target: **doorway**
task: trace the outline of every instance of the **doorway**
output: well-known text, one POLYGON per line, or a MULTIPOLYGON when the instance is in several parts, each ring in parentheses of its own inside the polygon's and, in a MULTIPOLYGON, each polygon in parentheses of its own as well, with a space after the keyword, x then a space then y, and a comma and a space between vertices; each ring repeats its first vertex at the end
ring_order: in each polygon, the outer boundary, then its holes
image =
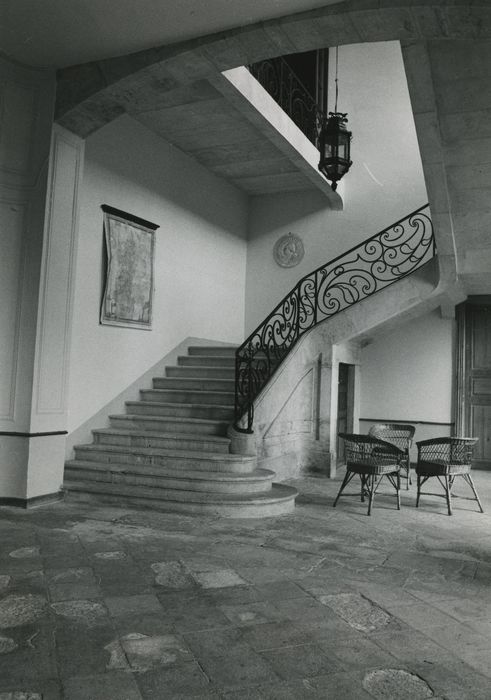
MULTIPOLYGON (((337 433, 342 432, 353 432, 354 416, 354 389, 355 365, 343 363, 339 363, 338 372, 338 391, 337 414, 337 433)), ((345 455, 344 440, 337 437, 337 465, 345 464, 345 455)))
POLYGON ((478 437, 479 441, 474 449, 473 456, 473 465, 478 468, 491 469, 491 295, 471 297, 457 308, 457 375, 456 426, 458 435, 478 437))

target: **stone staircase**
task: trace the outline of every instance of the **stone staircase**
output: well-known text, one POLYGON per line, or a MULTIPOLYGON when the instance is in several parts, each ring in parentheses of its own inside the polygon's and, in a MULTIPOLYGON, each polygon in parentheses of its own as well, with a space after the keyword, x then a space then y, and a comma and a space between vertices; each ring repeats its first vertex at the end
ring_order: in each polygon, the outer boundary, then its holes
POLYGON ((75 446, 75 459, 66 462, 64 488, 69 499, 104 502, 124 506, 232 517, 260 517, 281 515, 293 511, 296 491, 288 486, 273 484, 274 472, 257 468, 256 457, 231 454, 227 430, 234 417, 235 348, 227 346, 207 347, 188 348, 188 355, 179 357, 177 367, 166 367, 166 376, 153 379, 153 389, 141 389, 141 401, 127 401, 125 414, 110 416, 110 428, 93 430, 93 444, 75 446))

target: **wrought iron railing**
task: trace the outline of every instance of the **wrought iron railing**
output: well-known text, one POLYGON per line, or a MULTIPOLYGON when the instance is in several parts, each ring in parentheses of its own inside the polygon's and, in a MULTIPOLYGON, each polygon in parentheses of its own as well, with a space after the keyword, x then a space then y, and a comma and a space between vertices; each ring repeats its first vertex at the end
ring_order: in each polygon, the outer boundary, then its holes
POLYGON ((252 432, 255 399, 267 383, 282 361, 301 337, 319 323, 408 275, 429 261, 435 254, 435 245, 429 208, 427 204, 419 209, 302 278, 290 292, 252 333, 236 351, 235 400, 235 428, 242 432, 252 432))
POLYGON ((284 58, 278 57, 247 66, 250 72, 273 98, 312 143, 317 147, 321 127, 326 119, 326 115, 321 109, 312 95, 295 73, 284 58))

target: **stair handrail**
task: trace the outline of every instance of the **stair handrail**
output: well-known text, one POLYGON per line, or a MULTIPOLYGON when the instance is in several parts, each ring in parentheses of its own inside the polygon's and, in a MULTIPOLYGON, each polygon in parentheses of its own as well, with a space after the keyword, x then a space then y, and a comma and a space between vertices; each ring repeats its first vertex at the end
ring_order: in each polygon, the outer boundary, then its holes
POLYGON ((269 381, 281 363, 303 335, 321 322, 405 277, 429 262, 435 255, 436 249, 429 205, 426 204, 304 276, 245 340, 235 353, 235 430, 245 433, 253 433, 254 400, 269 381))

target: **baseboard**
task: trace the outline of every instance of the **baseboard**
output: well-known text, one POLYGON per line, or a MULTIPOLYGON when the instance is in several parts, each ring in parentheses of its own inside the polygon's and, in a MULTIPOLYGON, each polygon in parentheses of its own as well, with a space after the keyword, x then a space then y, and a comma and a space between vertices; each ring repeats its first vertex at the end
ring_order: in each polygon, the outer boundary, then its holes
POLYGON ((60 490, 60 491, 49 494, 45 494, 27 499, 23 498, 9 497, 0 497, 0 507, 16 507, 25 509, 29 509, 58 502, 64 499, 64 492, 60 490))

